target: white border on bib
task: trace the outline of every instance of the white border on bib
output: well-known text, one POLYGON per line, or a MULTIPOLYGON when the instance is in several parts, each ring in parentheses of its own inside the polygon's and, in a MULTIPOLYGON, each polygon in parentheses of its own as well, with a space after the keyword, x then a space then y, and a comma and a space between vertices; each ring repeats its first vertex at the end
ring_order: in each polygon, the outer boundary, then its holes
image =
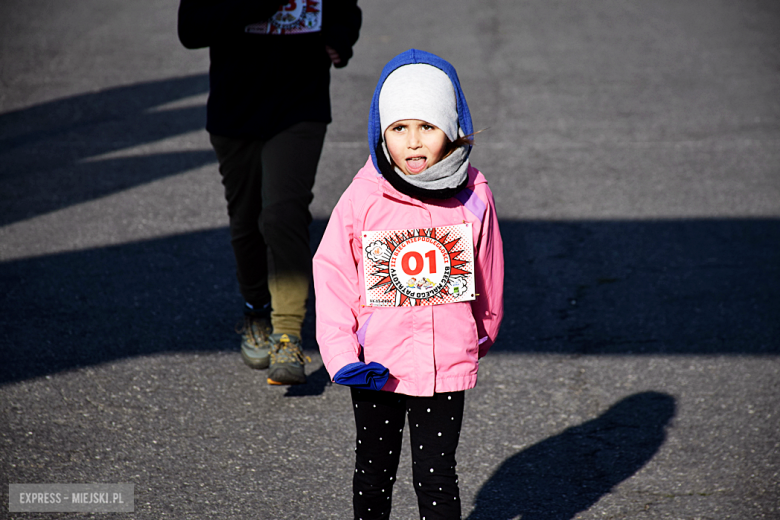
POLYGON ((469 223, 425 229, 366 231, 361 232, 365 286, 365 306, 398 306, 436 305, 475 300, 474 257, 472 227, 469 223))

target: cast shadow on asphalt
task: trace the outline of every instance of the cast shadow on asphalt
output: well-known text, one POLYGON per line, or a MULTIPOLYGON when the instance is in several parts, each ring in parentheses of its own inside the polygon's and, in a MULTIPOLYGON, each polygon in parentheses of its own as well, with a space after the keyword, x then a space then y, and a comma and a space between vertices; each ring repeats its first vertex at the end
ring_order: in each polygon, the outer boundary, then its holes
POLYGON ((190 104, 186 99, 208 93, 208 74, 189 76, 118 87, 57 100, 0 115, 0 160, 4 166, 0 170, 0 226, 40 215, 190 170, 215 161, 214 153, 209 150, 122 154, 133 148, 202 129, 206 123, 202 99, 190 104))
MULTIPOLYGON (((780 355, 780 304, 777 289, 780 284, 780 220, 693 220, 656 222, 551 222, 501 221, 506 257, 505 321, 494 351, 591 355, 780 355)), ((238 351, 238 337, 233 330, 240 317, 240 305, 227 229, 223 228, 127 244, 0 263, 0 329, 3 342, 0 385, 117 360, 174 352, 238 351)), ((329 381, 324 371, 313 373, 312 384, 290 391, 290 395, 320 395, 329 381)), ((311 300, 303 334, 304 345, 316 353, 313 307, 311 300)), ((316 248, 326 223, 320 219, 312 224, 312 248, 316 248)))
POLYGON ((629 478, 651 460, 665 440, 665 430, 675 415, 675 399, 665 393, 645 392, 630 396, 618 402, 600 416, 547 439, 520 452, 506 460, 480 489, 475 501, 475 506, 468 520, 501 520, 521 517, 525 520, 567 520, 575 518, 577 513, 586 510, 621 482, 629 478))

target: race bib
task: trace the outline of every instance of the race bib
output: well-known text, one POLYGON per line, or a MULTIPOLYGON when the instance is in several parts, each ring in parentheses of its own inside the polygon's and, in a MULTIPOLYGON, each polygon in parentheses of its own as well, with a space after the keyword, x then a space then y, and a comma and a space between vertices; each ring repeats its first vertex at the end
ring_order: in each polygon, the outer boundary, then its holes
POLYGON ((475 300, 474 265, 474 254, 471 223, 426 229, 369 231, 362 231, 362 241, 366 306, 398 306, 436 305, 475 300))
POLYGON ((278 11, 268 20, 261 23, 252 24, 245 27, 245 32, 256 34, 276 34, 281 35, 320 32, 322 25, 322 0, 292 0, 279 7, 278 11))

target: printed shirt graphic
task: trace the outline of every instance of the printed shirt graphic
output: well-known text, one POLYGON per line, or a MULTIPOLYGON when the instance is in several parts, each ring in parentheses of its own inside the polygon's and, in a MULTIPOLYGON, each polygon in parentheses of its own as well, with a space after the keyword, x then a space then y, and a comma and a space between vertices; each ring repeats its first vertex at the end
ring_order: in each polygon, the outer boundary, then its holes
POLYGON ((277 12, 273 14, 269 20, 246 26, 245 32, 256 34, 270 34, 283 35, 319 32, 322 26, 322 0, 292 0, 280 6, 277 12))
POLYGON ((365 285, 365 306, 386 306, 436 305, 475 300, 474 266, 474 254, 471 223, 462 224, 425 229, 370 231, 362 231, 362 242, 365 285))

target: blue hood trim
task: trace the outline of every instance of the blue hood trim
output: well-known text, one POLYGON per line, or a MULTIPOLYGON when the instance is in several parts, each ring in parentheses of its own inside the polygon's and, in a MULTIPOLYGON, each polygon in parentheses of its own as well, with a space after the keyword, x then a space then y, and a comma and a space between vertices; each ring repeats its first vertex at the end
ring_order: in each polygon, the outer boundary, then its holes
POLYGON ((373 164, 377 172, 381 171, 377 162, 377 146, 381 141, 381 128, 379 112, 379 94, 386 79, 393 71, 402 66, 412 64, 428 64, 436 67, 445 72, 452 82, 456 95, 459 125, 465 136, 473 133, 473 127, 470 112, 455 69, 449 62, 431 53, 415 49, 410 49, 394 57, 383 69, 375 90, 371 104, 368 122, 368 140, 373 164))

